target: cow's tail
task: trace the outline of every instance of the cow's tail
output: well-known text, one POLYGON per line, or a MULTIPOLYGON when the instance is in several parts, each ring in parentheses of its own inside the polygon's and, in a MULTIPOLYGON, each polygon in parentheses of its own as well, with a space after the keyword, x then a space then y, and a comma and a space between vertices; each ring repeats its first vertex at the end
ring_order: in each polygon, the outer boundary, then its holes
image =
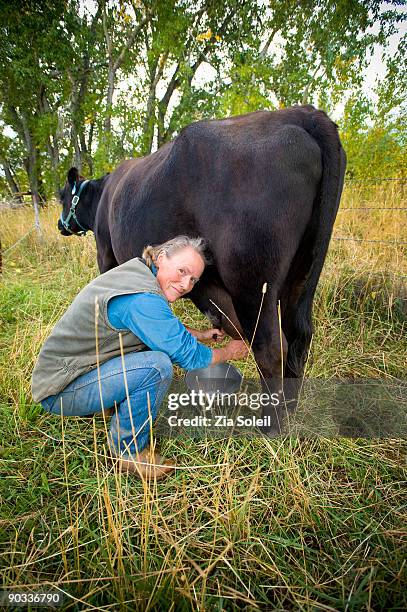
POLYGON ((288 307, 286 320, 285 331, 289 345, 287 358, 286 377, 297 377, 302 375, 313 331, 312 324, 312 305, 315 292, 327 253, 342 191, 346 164, 346 156, 341 145, 336 125, 332 122, 323 111, 314 110, 304 114, 304 127, 317 143, 321 149, 323 171, 318 195, 315 202, 311 220, 290 271, 297 280, 297 286, 294 290, 296 303, 288 307), (300 279, 295 273, 300 268, 300 279), (301 289, 298 297, 298 284, 301 289))

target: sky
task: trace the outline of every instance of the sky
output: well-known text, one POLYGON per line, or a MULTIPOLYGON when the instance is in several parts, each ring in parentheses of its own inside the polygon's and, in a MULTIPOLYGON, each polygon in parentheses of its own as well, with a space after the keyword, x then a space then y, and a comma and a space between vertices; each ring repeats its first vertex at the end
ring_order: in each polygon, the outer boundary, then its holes
MULTIPOLYGON (((372 92, 377 78, 382 79, 385 75, 385 65, 381 58, 382 49, 379 45, 375 45, 375 49, 369 63, 369 66, 366 72, 366 76, 364 85, 364 89, 366 93, 372 92)), ((399 24, 398 31, 388 39, 389 46, 388 50, 390 54, 394 54, 397 50, 398 45, 403 36, 407 34, 407 23, 399 24)), ((407 14, 407 5, 398 7, 399 12, 403 14, 407 14)), ((383 8, 386 8, 387 3, 383 3, 383 8)))

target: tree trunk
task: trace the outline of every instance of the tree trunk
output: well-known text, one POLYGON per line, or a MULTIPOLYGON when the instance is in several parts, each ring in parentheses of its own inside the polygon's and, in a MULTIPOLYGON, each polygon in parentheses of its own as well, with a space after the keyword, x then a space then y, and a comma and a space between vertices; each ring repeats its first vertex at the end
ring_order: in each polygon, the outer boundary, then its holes
POLYGON ((29 128, 29 123, 27 115, 23 112, 20 115, 14 106, 9 106, 8 109, 14 120, 15 127, 21 138, 25 143, 27 154, 28 155, 24 162, 28 177, 33 202, 35 217, 35 226, 39 235, 42 235, 39 218, 39 187, 38 182, 39 172, 37 151, 35 142, 29 128))
POLYGON ((82 168, 82 157, 78 139, 77 129, 76 128, 75 121, 73 121, 71 131, 71 141, 74 152, 74 158, 73 162, 74 166, 78 169, 80 175, 82 168))
POLYGON ((136 39, 139 33, 148 22, 151 17, 148 13, 128 36, 121 49, 118 56, 114 59, 112 40, 109 31, 106 16, 106 7, 103 2, 102 21, 108 57, 108 88, 106 96, 106 113, 104 125, 106 140, 108 140, 111 133, 111 118, 116 76, 118 70, 122 65, 130 48, 134 45, 136 39))
MULTIPOLYGON (((59 178, 58 174, 59 158, 59 151, 58 140, 60 139, 62 132, 61 119, 59 115, 57 118, 57 125, 55 134, 50 134, 46 139, 46 146, 51 162, 53 189, 54 195, 58 200, 59 196, 59 178)), ((57 112, 56 107, 52 110, 48 101, 46 89, 44 84, 42 84, 39 99, 39 110, 42 114, 46 115, 46 114, 50 115, 57 112)), ((40 190, 41 192, 41 185, 40 190)))
POLYGON ((109 57, 108 88, 106 98, 106 114, 104 124, 105 135, 109 135, 111 132, 111 118, 113 99, 114 92, 115 86, 115 77, 116 73, 109 57))
POLYGON ((26 168, 27 170, 31 194, 33 203, 35 218, 35 227, 40 235, 41 234, 41 230, 39 218, 39 205, 40 201, 39 194, 38 169, 38 163, 37 150, 30 131, 27 118, 23 113, 21 119, 28 156, 26 168))
POLYGON ((59 158, 59 150, 54 138, 50 137, 47 140, 47 148, 49 156, 50 156, 52 172, 53 192, 56 199, 60 198, 59 197, 59 178, 58 174, 59 158))
POLYGON ((47 200, 45 185, 43 180, 41 174, 38 169, 38 161, 40 158, 40 151, 38 147, 36 147, 37 172, 38 192, 39 205, 42 207, 46 204, 47 200))
POLYGON ((94 133, 94 123, 93 121, 90 125, 87 144, 89 170, 90 176, 93 176, 93 166, 92 149, 92 145, 94 133))
POLYGON ((20 191, 20 189, 14 178, 10 165, 6 159, 1 155, 0 160, 10 192, 16 202, 22 203, 23 201, 21 196, 16 196, 20 191))
MULTIPOLYGON (((86 162, 89 172, 89 176, 92 176, 93 172, 93 161, 89 150, 86 141, 85 129, 84 125, 81 125, 79 133, 79 139, 81 148, 82 160, 86 162)), ((93 130, 93 126, 91 126, 91 130, 93 130)))
POLYGON ((70 135, 71 143, 74 154, 73 165, 77 168, 79 173, 81 173, 82 167, 82 153, 79 140, 80 120, 80 107, 84 97, 80 97, 80 91, 84 96, 84 91, 85 85, 75 78, 71 72, 67 72, 71 83, 70 109, 71 119, 71 128, 70 135))
POLYGON ((150 83, 149 94, 146 107, 146 112, 143 127, 143 139, 144 145, 143 150, 143 154, 151 154, 154 136, 155 120, 154 109, 156 102, 156 88, 162 76, 168 56, 169 52, 165 51, 161 57, 156 57, 152 63, 149 71, 150 75, 150 83))

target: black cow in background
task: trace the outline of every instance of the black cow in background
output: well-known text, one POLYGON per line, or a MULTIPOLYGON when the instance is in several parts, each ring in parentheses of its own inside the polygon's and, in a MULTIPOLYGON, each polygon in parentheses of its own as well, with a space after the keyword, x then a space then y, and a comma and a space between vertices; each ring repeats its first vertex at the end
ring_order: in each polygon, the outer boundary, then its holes
POLYGON ((63 236, 89 229, 95 233, 99 270, 103 272, 141 254, 145 245, 161 243, 177 235, 202 236, 209 241, 215 265, 208 266, 194 290, 188 295, 200 310, 207 315, 215 326, 222 327, 231 337, 238 337, 235 327, 251 342, 261 304, 264 282, 267 287, 252 347, 257 364, 265 379, 282 380, 281 346, 285 362, 284 377, 297 379, 302 376, 312 335, 312 302, 326 255, 342 191, 346 162, 336 126, 325 113, 310 106, 298 106, 272 112, 263 111, 221 120, 200 121, 184 128, 176 138, 147 157, 124 161, 112 174, 84 183, 74 167, 68 173, 68 180, 61 195, 63 210, 58 226, 63 236), (280 301, 282 336, 279 325, 278 302, 280 301), (73 200, 72 191, 80 198, 73 200))

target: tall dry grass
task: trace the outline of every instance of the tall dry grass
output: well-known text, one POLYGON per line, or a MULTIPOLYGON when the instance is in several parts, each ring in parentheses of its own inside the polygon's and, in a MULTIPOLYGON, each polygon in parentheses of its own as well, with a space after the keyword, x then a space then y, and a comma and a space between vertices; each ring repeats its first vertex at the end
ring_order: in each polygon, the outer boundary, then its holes
MULTIPOLYGON (((42 237, 32 232, 7 252, 34 224, 31 209, 1 211, 1 240, 5 252, 0 299, 0 372, 1 448, 0 556, 4 589, 57 589, 66 594, 63 609, 106 610, 375 610, 406 609, 406 444, 404 440, 346 439, 190 439, 162 440, 162 453, 177 458, 177 476, 150 487, 118 472, 108 460, 103 419, 61 419, 43 413, 30 397, 30 373, 42 342, 79 289, 97 274, 93 237, 63 239, 56 231, 57 207, 50 206, 41 212, 42 237)), ((355 377, 406 378, 405 280, 399 277, 407 274, 406 246, 333 240, 315 301, 315 332, 307 374, 313 377, 348 376, 355 377)), ((395 211, 406 205, 400 185, 351 185, 346 188, 334 235, 373 240, 404 241, 405 211, 395 211), (394 210, 371 212, 359 208, 381 205, 394 210)), ((186 324, 204 326, 204 317, 184 301, 176 310, 186 324)))

